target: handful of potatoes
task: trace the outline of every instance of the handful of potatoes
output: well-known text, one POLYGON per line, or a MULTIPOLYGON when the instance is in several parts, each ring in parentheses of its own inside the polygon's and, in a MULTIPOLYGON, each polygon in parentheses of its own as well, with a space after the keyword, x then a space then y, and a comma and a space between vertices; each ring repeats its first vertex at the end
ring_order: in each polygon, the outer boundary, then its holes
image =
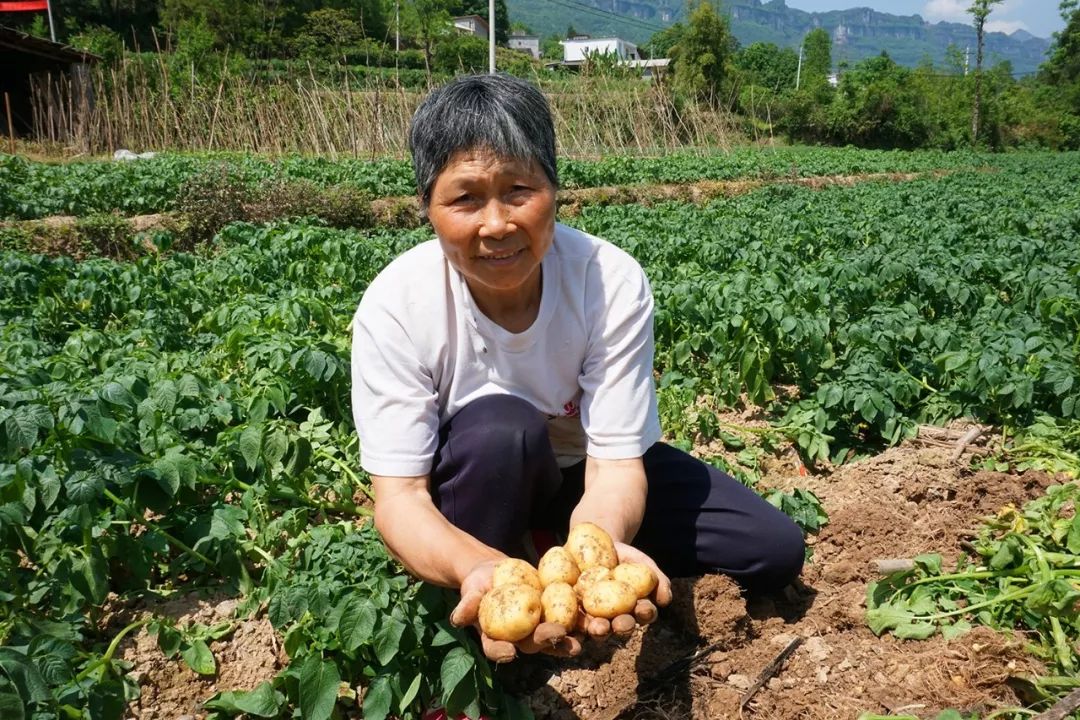
POLYGON ((619 564, 613 541, 603 529, 591 523, 583 523, 572 528, 565 545, 551 548, 540 560, 536 569, 521 559, 502 560, 494 570, 492 589, 483 597, 479 609, 479 621, 484 634, 495 640, 517 642, 530 636, 541 622, 557 623, 571 633, 583 629, 586 616, 610 619, 632 613, 638 600, 648 597, 656 587, 658 580, 650 568, 638 563, 619 564))

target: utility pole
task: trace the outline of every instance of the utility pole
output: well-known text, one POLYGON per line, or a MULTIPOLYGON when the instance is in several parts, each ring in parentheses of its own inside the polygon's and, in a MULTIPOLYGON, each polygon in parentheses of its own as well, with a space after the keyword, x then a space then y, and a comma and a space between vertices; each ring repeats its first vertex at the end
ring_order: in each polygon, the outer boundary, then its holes
POLYGON ((489 0, 489 30, 488 34, 489 44, 489 73, 494 74, 496 70, 495 35, 495 0, 489 0))
POLYGON ((400 54, 400 0, 395 0, 395 51, 400 54))
POLYGON ((803 45, 800 45, 799 52, 796 85, 796 90, 800 89, 801 79, 801 68, 803 60, 803 45))
POLYGON ((56 35, 54 22, 53 17, 51 10, 51 2, 48 0, 46 0, 46 7, 48 18, 50 30, 50 34, 52 42, 56 43, 56 35))

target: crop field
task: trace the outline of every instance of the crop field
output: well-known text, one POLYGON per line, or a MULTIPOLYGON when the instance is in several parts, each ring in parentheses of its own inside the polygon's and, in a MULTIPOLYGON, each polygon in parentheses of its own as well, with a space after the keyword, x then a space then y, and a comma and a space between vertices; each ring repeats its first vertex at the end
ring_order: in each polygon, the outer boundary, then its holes
POLYGON ((428 707, 508 718, 1028 718, 1080 687, 1080 424, 1080 155, 899 153, 791 148, 705 157, 563 161, 559 169, 566 189, 626 186, 620 201, 578 203, 561 220, 626 248, 646 268, 656 299, 656 373, 665 438, 726 469, 794 517, 808 534, 810 556, 802 583, 779 597, 745 597, 724 577, 679 579, 672 607, 628 641, 599 644, 571 662, 532 656, 498 668, 486 662, 471 635, 447 624, 452 595, 408 580, 377 539, 349 407, 349 320, 368 283, 396 255, 431 236, 426 227, 332 227, 318 217, 227 223, 210 239, 155 238, 136 253, 81 259, 37 253, 24 225, 57 215, 121 217, 185 211, 179 200, 199 176, 224 171, 247 187, 289 177, 325 188, 352 187, 365 202, 411 193, 407 163, 178 155, 137 162, 53 165, 0 156, 0 582, 0 718, 421 718, 428 707), (655 183, 760 180, 748 193, 689 202, 626 202, 655 183), (793 181, 846 175, 843 187, 793 181), (911 173, 903 181, 864 178, 877 173, 911 173))

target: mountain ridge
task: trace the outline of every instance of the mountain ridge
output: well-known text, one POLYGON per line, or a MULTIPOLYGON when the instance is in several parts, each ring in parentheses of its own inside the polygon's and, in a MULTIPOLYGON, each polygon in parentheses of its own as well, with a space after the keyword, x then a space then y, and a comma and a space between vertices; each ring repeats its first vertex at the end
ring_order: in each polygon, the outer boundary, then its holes
MULTIPOLYGON (((816 27, 823 27, 833 35, 833 62, 854 62, 885 51, 901 65, 915 66, 928 58, 936 65, 944 65, 949 44, 963 52, 969 47, 973 64, 976 39, 973 27, 956 22, 927 23, 920 15, 895 15, 866 8, 813 12, 787 7, 785 0, 731 0, 720 4, 721 12, 729 17, 733 33, 743 46, 759 41, 797 48, 805 34, 816 27)), ((506 0, 511 20, 523 22, 542 35, 564 34, 568 25, 588 34, 616 35, 641 45, 654 33, 682 18, 683 0, 559 0, 555 2, 540 0, 506 0)), ((995 32, 986 34, 986 57, 989 65, 1008 60, 1016 74, 1027 74, 1035 71, 1044 60, 1051 41, 1022 30, 1010 34, 995 32)))

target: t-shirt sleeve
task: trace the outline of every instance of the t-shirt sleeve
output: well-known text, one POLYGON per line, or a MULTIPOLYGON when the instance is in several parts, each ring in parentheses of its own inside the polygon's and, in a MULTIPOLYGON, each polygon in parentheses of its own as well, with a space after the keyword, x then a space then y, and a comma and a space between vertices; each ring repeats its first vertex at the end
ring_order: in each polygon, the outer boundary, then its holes
POLYGON ((384 476, 415 477, 429 474, 437 446, 438 428, 438 404, 434 381, 418 356, 414 343, 398 318, 370 287, 353 320, 351 369, 353 414, 360 442, 361 465, 368 473, 384 476))
POLYGON ((587 452, 590 456, 603 459, 624 459, 642 456, 661 436, 653 377, 654 339, 653 332, 653 299, 647 278, 635 262, 627 275, 589 284, 586 294, 586 312, 592 323, 583 370, 579 380, 582 390, 581 419, 588 440, 587 452))

